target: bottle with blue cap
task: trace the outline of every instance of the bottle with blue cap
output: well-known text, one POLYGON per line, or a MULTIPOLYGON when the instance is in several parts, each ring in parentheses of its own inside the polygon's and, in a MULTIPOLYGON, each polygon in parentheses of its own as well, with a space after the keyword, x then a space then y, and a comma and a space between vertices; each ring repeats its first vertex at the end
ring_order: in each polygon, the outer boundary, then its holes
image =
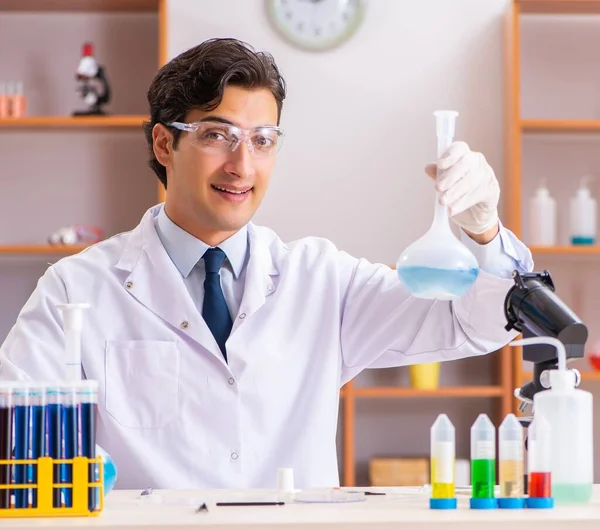
POLYGON ((497 501, 495 497, 496 439, 496 431, 494 425, 486 414, 480 414, 471 427, 471 470, 472 496, 470 500, 470 507, 473 509, 492 509, 497 508, 497 501))
POLYGON ((511 413, 506 415, 499 428, 498 436, 499 442, 499 473, 500 495, 498 499, 498 507, 505 509, 519 509, 524 508, 525 504, 523 481, 524 466, 523 465, 524 458, 523 443, 523 428, 514 414, 511 413))
POLYGON ((430 466, 432 494, 430 500, 430 509, 455 509, 457 506, 457 501, 455 495, 455 428, 446 414, 440 414, 434 423, 431 428, 430 441, 430 466))

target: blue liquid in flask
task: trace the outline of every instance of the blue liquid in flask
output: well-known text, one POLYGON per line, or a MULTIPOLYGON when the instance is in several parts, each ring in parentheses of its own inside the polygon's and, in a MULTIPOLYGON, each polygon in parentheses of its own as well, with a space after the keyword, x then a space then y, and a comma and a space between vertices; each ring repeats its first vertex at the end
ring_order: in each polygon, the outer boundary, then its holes
POLYGON ((477 278, 479 272, 479 268, 459 269, 450 269, 438 268, 414 265, 398 266, 397 273, 399 278, 407 287, 410 292, 415 296, 425 298, 450 299, 458 298, 465 294, 473 284, 477 278))

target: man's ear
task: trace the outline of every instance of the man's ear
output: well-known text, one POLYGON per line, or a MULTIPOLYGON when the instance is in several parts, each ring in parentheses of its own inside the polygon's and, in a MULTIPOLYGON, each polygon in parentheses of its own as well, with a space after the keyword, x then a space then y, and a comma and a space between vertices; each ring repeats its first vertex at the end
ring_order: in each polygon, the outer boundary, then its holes
POLYGON ((152 132, 153 142, 153 150, 157 160, 162 165, 166 167, 170 166, 173 150, 173 134, 162 124, 156 124, 153 128, 152 132))

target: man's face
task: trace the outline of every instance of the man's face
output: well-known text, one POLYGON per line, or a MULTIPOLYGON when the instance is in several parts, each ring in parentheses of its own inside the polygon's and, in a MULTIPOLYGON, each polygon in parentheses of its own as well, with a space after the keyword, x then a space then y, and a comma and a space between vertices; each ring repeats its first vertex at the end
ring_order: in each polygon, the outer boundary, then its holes
MULTIPOLYGON (((186 230, 211 245, 216 245, 243 227, 254 215, 265 196, 276 157, 276 149, 269 153, 251 152, 245 140, 233 151, 211 147, 213 137, 215 145, 221 141, 220 129, 207 129, 203 138, 208 138, 209 147, 200 145, 199 136, 193 132, 182 132, 177 149, 173 149, 170 135, 162 126, 155 132, 154 147, 158 159, 167 169, 168 186, 166 202, 166 212, 173 221, 186 230)), ((250 90, 229 85, 224 91, 222 102, 213 111, 190 110, 183 121, 189 123, 212 121, 231 124, 243 129, 277 125, 277 103, 269 89, 250 90)))

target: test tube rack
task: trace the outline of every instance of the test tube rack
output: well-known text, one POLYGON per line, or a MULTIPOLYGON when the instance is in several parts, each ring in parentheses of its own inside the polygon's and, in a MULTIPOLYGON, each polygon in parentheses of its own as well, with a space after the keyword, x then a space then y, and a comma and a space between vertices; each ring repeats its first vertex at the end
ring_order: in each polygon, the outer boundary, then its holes
POLYGON ((0 484, 0 494, 5 490, 25 489, 37 491, 36 507, 15 508, 13 503, 10 508, 0 508, 0 519, 5 518, 62 517, 76 517, 97 516, 104 510, 103 474, 102 457, 92 458, 78 456, 71 459, 54 459, 50 457, 41 457, 37 459, 15 460, 0 460, 0 466, 37 466, 37 481, 20 484, 13 483, 7 484, 0 484), (53 476, 55 465, 72 465, 72 483, 55 482, 53 476), (57 507, 53 505, 53 496, 55 489, 64 490, 69 488, 72 492, 72 505, 68 507, 63 506, 57 507), (94 482, 88 482, 88 471, 90 465, 95 465, 98 471, 98 480, 94 482), (98 502, 94 510, 89 509, 89 495, 93 493, 98 502))

